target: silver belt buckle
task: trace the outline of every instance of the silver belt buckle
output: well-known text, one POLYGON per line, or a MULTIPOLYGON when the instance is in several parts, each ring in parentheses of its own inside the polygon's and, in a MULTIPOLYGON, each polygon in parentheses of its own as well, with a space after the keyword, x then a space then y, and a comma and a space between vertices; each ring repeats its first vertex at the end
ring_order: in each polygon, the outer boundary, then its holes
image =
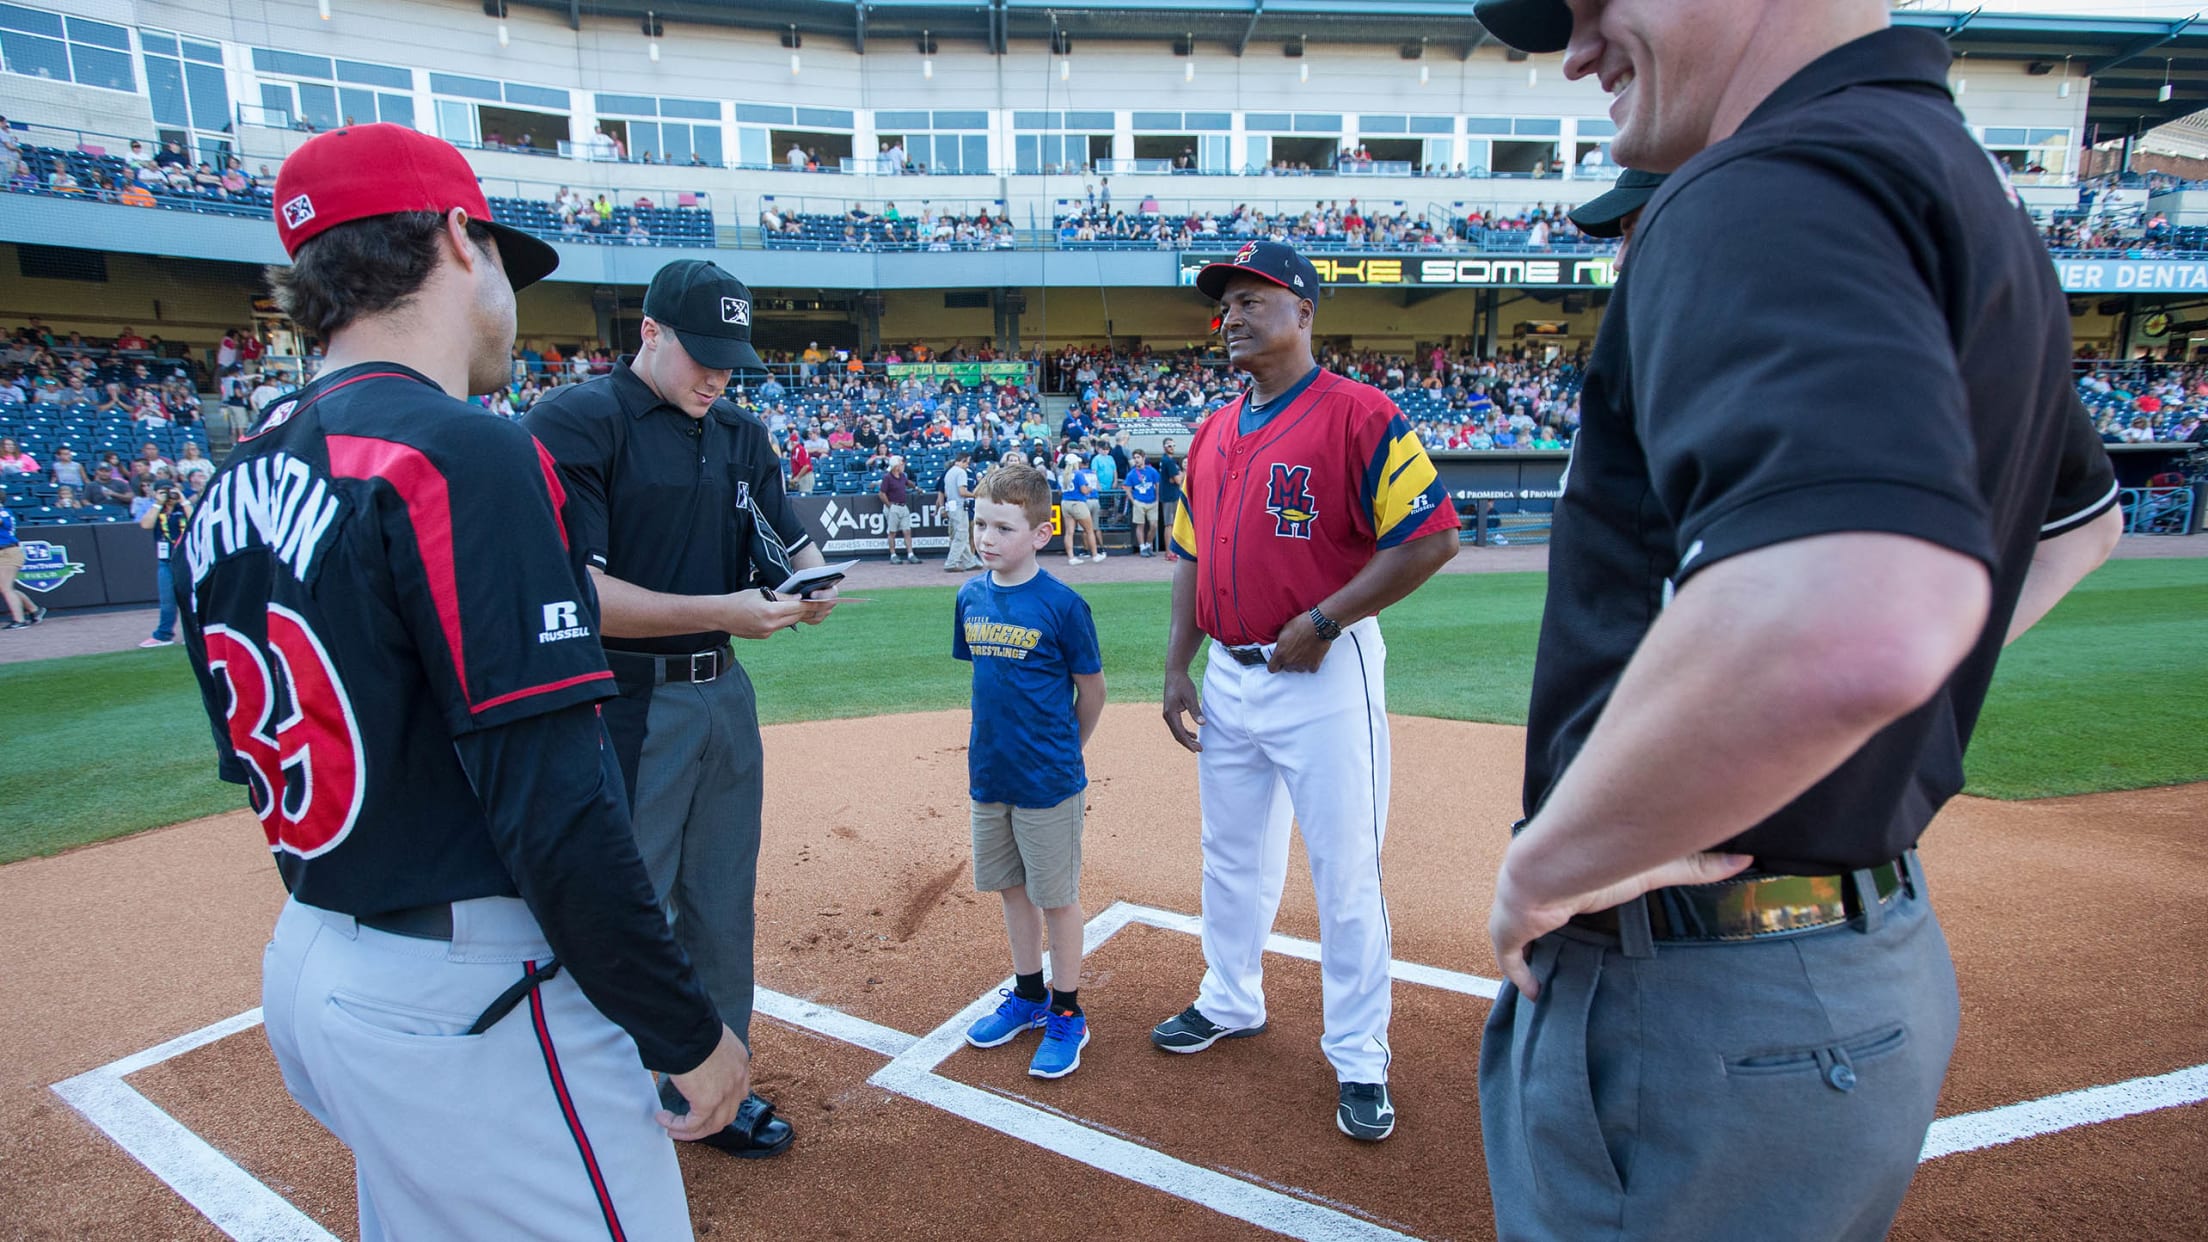
POLYGON ((717 662, 718 650, 709 650, 690 654, 690 680, 694 683, 707 683, 717 680, 719 671, 717 662), (707 674, 701 677, 699 673, 701 659, 707 662, 707 674))

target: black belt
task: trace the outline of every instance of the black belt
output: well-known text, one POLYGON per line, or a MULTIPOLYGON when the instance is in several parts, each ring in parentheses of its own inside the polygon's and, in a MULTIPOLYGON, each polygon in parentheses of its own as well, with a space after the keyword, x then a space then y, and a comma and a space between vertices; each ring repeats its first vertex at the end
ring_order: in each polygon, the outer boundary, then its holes
POLYGON ((1241 647, 1222 644, 1223 649, 1238 663, 1246 667, 1261 667, 1269 664, 1269 659, 1260 643, 1241 647))
MULTIPOLYGON (((453 937, 452 909, 450 903, 437 903, 355 918, 360 926, 404 937, 449 942, 453 937)), ((551 957, 541 967, 531 966, 520 979, 506 989, 486 1007, 465 1033, 471 1035, 483 1034, 514 1009, 537 987, 557 976, 563 966, 556 957, 551 957)))
POLYGON ((1625 939, 1624 927, 1635 903, 1645 906, 1650 939, 1669 942, 1736 942, 1800 933, 1847 924, 1873 906, 1884 907, 1898 894, 1913 891, 1913 851, 1889 863, 1835 875, 1751 875, 1708 884, 1657 889, 1620 906, 1573 916, 1571 925, 1625 939))
POLYGON ((672 682, 706 683, 714 681, 736 664, 731 649, 725 643, 719 647, 687 654, 663 655, 607 649, 605 653, 609 666, 620 679, 657 685, 672 682))

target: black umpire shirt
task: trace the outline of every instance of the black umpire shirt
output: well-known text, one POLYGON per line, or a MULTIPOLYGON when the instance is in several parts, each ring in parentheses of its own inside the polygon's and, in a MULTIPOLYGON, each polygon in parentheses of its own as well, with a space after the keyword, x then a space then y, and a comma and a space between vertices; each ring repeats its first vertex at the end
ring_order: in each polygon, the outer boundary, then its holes
MULTIPOLYGON (((531 408, 523 422, 557 461, 567 488, 566 525, 586 560, 618 580, 655 592, 685 595, 720 595, 754 586, 754 565, 784 564, 811 539, 786 499, 781 465, 763 423, 724 398, 697 420, 659 399, 623 358, 609 376, 556 390, 531 408)), ((607 640, 608 650, 672 654, 696 652, 727 643, 726 632, 607 640)))
POLYGON ((1978 643, 1932 701, 1881 731, 1835 771, 1769 819, 1715 848, 1752 854, 1764 870, 1820 873, 1878 864, 1904 852, 1963 781, 1962 760, 2037 542, 2079 527, 2115 502, 2114 472, 2072 388, 2069 316, 2043 243, 2003 172, 1968 132, 1945 86, 1950 53, 1934 33, 1895 29, 1862 37, 1808 65, 1757 108, 1734 136, 1703 151, 1671 177, 1642 216, 1599 333, 1582 397, 1583 426, 1554 525, 1550 583, 1531 700, 1525 812, 1535 813, 1583 744, 1633 653, 1674 590, 1707 565, 1762 547, 1832 532, 1886 532, 1920 538, 1983 561, 1993 578, 1992 609, 1978 643))

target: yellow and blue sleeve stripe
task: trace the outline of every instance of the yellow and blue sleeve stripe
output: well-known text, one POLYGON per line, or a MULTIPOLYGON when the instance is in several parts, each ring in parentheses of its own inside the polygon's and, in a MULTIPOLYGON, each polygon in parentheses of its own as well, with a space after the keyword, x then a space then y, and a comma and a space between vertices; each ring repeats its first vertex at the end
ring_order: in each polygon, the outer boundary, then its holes
MULTIPOLYGON (((1173 549, 1180 556, 1192 561, 1197 559, 1192 550, 1196 543, 1196 535, 1193 527, 1191 497, 1185 488, 1180 501, 1175 507, 1175 517, 1169 537, 1173 549)), ((1184 469, 1184 482, 1187 476, 1184 469)))
MULTIPOLYGON (((1378 547, 1393 547, 1437 526, 1436 513, 1451 510, 1449 495, 1440 482, 1437 471, 1407 420, 1399 413, 1392 416, 1365 473, 1363 494, 1378 547)), ((1454 512, 1450 511, 1450 526, 1455 526, 1454 512)))

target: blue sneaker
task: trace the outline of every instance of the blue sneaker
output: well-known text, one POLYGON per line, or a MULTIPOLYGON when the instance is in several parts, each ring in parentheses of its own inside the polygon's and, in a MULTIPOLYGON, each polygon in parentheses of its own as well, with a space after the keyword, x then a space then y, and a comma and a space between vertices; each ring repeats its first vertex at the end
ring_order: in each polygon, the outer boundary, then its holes
POLYGON ((1062 1078, 1079 1068, 1081 1051, 1089 1041, 1089 1030, 1085 1015, 1053 1010, 1047 1014, 1045 1034, 1032 1060, 1029 1071, 1031 1076, 1048 1079, 1062 1078))
POLYGON ((977 1048, 993 1048, 1008 1043, 1026 1031, 1045 1027, 1048 1007, 1044 1001, 1031 1001, 1018 996, 1010 990, 999 990, 1004 999, 994 1012, 975 1021, 966 1032, 966 1042, 977 1048))

